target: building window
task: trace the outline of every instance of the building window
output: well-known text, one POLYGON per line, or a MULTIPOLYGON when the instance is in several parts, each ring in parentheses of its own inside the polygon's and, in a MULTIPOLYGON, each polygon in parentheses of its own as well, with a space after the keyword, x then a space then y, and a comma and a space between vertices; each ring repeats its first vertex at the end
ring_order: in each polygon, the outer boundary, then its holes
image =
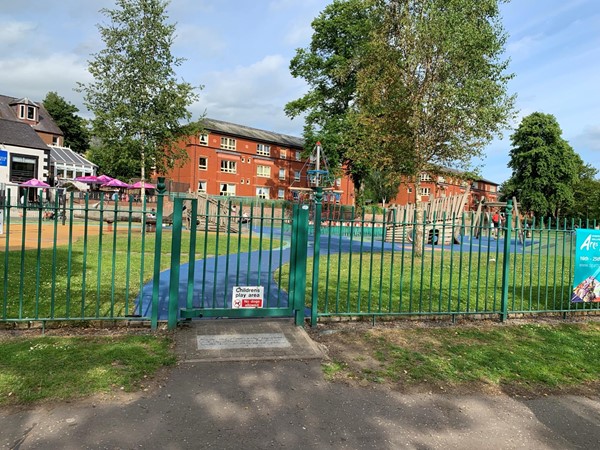
POLYGON ((299 171, 294 171, 294 181, 300 181, 301 177, 301 172, 299 171))
POLYGON ((419 189, 421 197, 422 196, 429 196, 431 192, 430 193, 430 188, 426 187, 425 188, 421 188, 419 189))
POLYGON ((296 151, 295 153, 295 157, 297 161, 300 161, 301 159, 301 153, 300 151, 296 151))
POLYGON ((60 144, 60 138, 57 136, 52 136, 52 145, 59 146, 60 144))
POLYGON ((250 185, 250 180, 248 179, 246 179, 246 184, 249 185, 250 185))
POLYGON ((268 156, 270 156, 270 145, 261 144, 257 144, 257 155, 268 156))
POLYGON ((342 182, 341 178, 337 178, 335 183, 337 187, 340 187, 342 182))
POLYGON ((285 149, 281 149, 280 152, 280 158, 282 159, 286 159, 287 157, 287 150, 285 149))
POLYGON ((221 196, 235 196, 236 194, 236 186, 235 184, 231 184, 221 183, 220 186, 219 192, 221 196))
POLYGON ((240 182, 242 183, 240 184, 244 184, 245 182, 246 181, 242 178, 240 182))
POLYGON ((270 188, 266 187, 257 187, 256 190, 256 197, 263 199, 267 199, 270 198, 270 188))
POLYGON ((271 172, 271 166, 257 165, 257 176, 260 177, 266 178, 270 178, 271 172))
POLYGON ((198 162, 198 166, 199 170, 207 170, 208 166, 208 158, 204 156, 200 156, 198 162))
POLYGON ((230 173, 237 173, 237 164, 235 161, 225 160, 221 160, 221 172, 230 173))
POLYGON ((232 138, 225 137, 221 137, 221 143, 220 147, 221 149, 232 150, 236 150, 236 140, 232 138))
POLYGON ((246 162, 244 157, 243 156, 241 160, 243 164, 244 163, 246 162))
POLYGON ((408 187, 407 190, 408 193, 412 193, 413 191, 412 187, 408 187))
POLYGON ((292 196, 293 200, 297 201, 298 199, 299 201, 299 192, 297 191, 292 191, 292 196))
POLYGON ((199 144, 203 146, 208 146, 209 142, 209 139, 208 134, 200 134, 199 137, 199 144))
POLYGON ((207 189, 207 182, 205 181, 199 181, 198 184, 198 192, 206 193, 207 192, 206 187, 207 189))
POLYGON ((19 105, 19 118, 24 119, 32 120, 33 121, 37 120, 37 109, 35 106, 27 105, 19 105))
POLYGON ((278 188, 278 199, 284 199, 285 197, 285 189, 280 188, 279 190, 278 188))
POLYGON ((286 170, 284 168, 280 168, 279 171, 279 179, 281 180, 285 180, 286 178, 286 170))
POLYGON ((431 176, 427 173, 421 173, 420 177, 420 181, 431 181, 431 176))

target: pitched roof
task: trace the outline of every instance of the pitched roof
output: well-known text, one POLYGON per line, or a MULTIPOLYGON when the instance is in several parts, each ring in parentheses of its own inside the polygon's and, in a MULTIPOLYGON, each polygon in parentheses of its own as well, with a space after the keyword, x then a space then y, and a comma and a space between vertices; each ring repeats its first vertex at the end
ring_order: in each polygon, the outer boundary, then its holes
POLYGON ((29 124, 18 121, 4 119, 0 119, 0 144, 4 144, 19 147, 41 149, 47 151, 49 150, 48 146, 45 144, 35 131, 29 124))
POLYGON ((258 129, 209 118, 203 118, 201 124, 205 130, 219 132, 223 134, 243 138, 249 138, 253 140, 283 146, 303 148, 305 141, 301 138, 258 129))
POLYGON ((69 164, 69 165, 89 167, 97 167, 97 166, 69 148, 50 145, 51 152, 50 153, 50 158, 53 163, 69 164))
POLYGON ((0 119, 13 120, 11 121, 22 122, 17 116, 16 111, 13 105, 25 104, 39 107, 38 114, 38 123, 31 125, 36 131, 58 135, 63 135, 63 134, 41 102, 37 103, 33 102, 27 98, 18 99, 18 98, 2 95, 0 95, 0 119))

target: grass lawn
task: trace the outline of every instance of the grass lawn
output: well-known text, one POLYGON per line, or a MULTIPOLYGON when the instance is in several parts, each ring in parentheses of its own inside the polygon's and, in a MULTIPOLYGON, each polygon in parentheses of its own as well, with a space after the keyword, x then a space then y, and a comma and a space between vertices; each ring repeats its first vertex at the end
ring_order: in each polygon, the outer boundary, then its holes
POLYGON ((469 393, 479 391, 530 394, 569 392, 596 392, 600 384, 600 321, 586 323, 566 324, 487 325, 438 327, 398 328, 391 325, 372 328, 358 327, 354 324, 338 327, 338 331, 330 334, 315 333, 314 338, 327 346, 332 360, 322 366, 327 378, 365 385, 384 384, 402 390, 469 393))
POLYGON ((8 337, 0 335, 0 405, 28 404, 45 401, 60 401, 84 397, 96 394, 122 390, 128 392, 143 389, 161 367, 170 366, 175 363, 175 357, 170 349, 172 341, 170 336, 158 334, 136 334, 138 335, 8 337))
MULTIPOLYGON (((0 318, 86 318, 121 317, 134 313, 134 301, 141 289, 153 276, 155 252, 155 233, 143 235, 138 231, 129 233, 114 233, 84 237, 69 245, 37 250, 16 250, 0 253, 0 291, 4 300, 0 305, 0 318)), ((194 261, 216 255, 234 254, 262 249, 266 251, 280 246, 280 240, 259 239, 256 235, 251 238, 243 234, 198 233, 195 248, 194 261)), ((171 261, 172 237, 171 232, 163 232, 160 270, 168 269, 171 261)), ((190 233, 183 232, 181 244, 181 264, 190 262, 190 233)))

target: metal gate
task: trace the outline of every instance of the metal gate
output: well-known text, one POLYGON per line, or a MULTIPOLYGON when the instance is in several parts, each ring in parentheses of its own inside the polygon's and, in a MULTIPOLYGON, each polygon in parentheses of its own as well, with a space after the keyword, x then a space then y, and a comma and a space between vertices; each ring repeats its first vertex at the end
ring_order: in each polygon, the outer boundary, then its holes
POLYGON ((308 208, 299 205, 275 207, 208 198, 196 199, 175 198, 171 217, 161 217, 162 223, 172 224, 172 237, 170 249, 167 242, 161 253, 170 252, 170 271, 161 275, 169 278, 168 309, 167 315, 170 328, 174 327, 179 319, 206 317, 293 317, 299 326, 303 321, 305 305, 307 237, 308 233, 308 208), (280 268, 285 264, 290 264, 289 276, 284 279, 280 268))

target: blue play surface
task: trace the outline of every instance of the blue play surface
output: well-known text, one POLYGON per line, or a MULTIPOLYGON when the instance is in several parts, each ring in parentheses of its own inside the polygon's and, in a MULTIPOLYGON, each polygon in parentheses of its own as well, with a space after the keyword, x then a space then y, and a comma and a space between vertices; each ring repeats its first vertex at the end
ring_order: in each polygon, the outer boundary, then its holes
MULTIPOLYGON (((285 235, 286 242, 282 249, 260 250, 249 253, 238 253, 213 257, 195 261, 193 287, 193 306, 225 308, 231 307, 231 291, 234 286, 241 285, 264 286, 264 295, 265 307, 285 307, 288 303, 288 292, 284 289, 280 289, 272 274, 281 266, 289 262, 291 254, 290 235, 285 235)), ((371 240, 370 236, 363 239, 332 236, 323 233, 320 238, 320 249, 321 255, 344 253, 378 252, 396 250, 410 250, 413 246, 408 243, 390 243, 379 240, 371 240)), ((463 236, 460 244, 444 245, 426 245, 425 252, 443 248, 450 251, 468 251, 479 252, 480 248, 491 253, 502 252, 504 247, 504 238, 495 239, 485 236, 480 239, 463 236)), ((158 316, 160 320, 167 320, 169 289, 171 270, 166 270, 160 274, 158 316)), ((151 314, 153 281, 144 286, 136 301, 136 313, 148 318, 151 314)), ((189 264, 182 264, 180 268, 179 287, 179 308, 186 308, 189 264)), ((533 240, 527 239, 524 245, 513 239, 511 243, 511 251, 523 252, 525 248, 534 244, 533 240)), ((314 242, 309 239, 308 257, 314 256, 314 242)), ((262 228, 263 236, 270 236, 270 229, 262 228)), ((261 234, 261 229, 254 228, 255 235, 261 234)))

